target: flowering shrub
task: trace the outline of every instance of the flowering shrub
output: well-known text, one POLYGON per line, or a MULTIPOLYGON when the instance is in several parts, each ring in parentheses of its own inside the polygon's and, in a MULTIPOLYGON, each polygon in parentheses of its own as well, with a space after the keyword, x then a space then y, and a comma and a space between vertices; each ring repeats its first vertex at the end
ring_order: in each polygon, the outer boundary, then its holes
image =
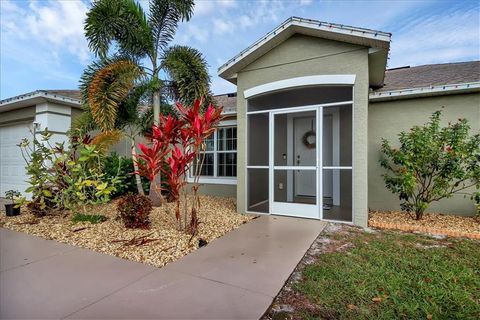
POLYGON ((402 209, 408 212, 414 212, 417 220, 421 219, 425 210, 431 202, 438 201, 451 196, 474 186, 478 189, 480 185, 480 134, 469 135, 470 127, 466 119, 460 119, 454 124, 449 123, 445 128, 440 126, 441 111, 437 111, 430 117, 430 121, 423 126, 415 126, 408 132, 401 132, 399 136, 400 148, 393 148, 387 140, 383 139, 381 151, 383 156, 380 162, 381 166, 386 169, 387 173, 383 175, 387 188, 394 193, 399 194, 402 209))
POLYGON ((152 209, 152 205, 151 200, 147 197, 143 195, 137 194, 129 193, 123 196, 122 196, 117 205, 117 210, 126 228, 141 228, 145 229, 150 227, 150 220, 149 216, 152 209))
POLYGON ((111 194, 115 191, 120 179, 116 177, 106 178, 103 172, 103 160, 105 156, 97 147, 89 136, 81 138, 72 136, 69 149, 65 148, 64 143, 50 144, 52 134, 46 130, 36 135, 40 135, 40 139, 35 139, 31 142, 24 138, 19 145, 27 165, 26 168, 30 186, 25 190, 32 193, 32 201, 25 201, 32 212, 38 216, 42 216, 53 210, 69 209, 73 211, 83 208, 89 204, 95 204, 109 202, 111 194))
MULTIPOLYGON (((166 175, 166 183, 169 187, 170 192, 169 199, 177 202, 175 216, 181 227, 180 194, 186 183, 186 175, 193 162, 196 161, 193 174, 195 178, 192 188, 194 198, 190 214, 190 221, 187 226, 186 198, 185 194, 184 228, 192 234, 196 233, 199 223, 197 215, 200 204, 198 196, 198 178, 204 161, 197 156, 205 149, 204 140, 212 134, 221 119, 222 108, 209 105, 202 115, 201 111, 201 100, 196 100, 194 105, 190 107, 177 103, 176 108, 178 117, 160 115, 159 124, 152 127, 151 146, 140 144, 139 147, 142 152, 138 157, 139 174, 148 178, 153 184, 158 174, 166 175), (169 166, 163 166, 164 162, 169 166)), ((158 193, 161 187, 155 186, 158 193)))

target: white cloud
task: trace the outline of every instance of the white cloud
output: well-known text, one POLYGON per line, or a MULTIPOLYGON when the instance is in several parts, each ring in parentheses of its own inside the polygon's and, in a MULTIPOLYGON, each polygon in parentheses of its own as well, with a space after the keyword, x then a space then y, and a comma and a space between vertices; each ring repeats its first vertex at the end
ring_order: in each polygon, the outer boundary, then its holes
POLYGON ((66 50, 70 53, 78 57, 83 64, 88 60, 89 54, 86 40, 84 36, 83 24, 88 10, 87 5, 81 1, 51 1, 43 2, 31 1, 28 7, 20 7, 12 1, 6 1, 2 3, 2 25, 6 26, 5 30, 2 30, 2 36, 15 38, 18 34, 21 38, 34 42, 43 43, 49 45, 51 50, 56 51, 66 50))
POLYGON ((218 34, 233 33, 235 30, 235 25, 230 21, 222 19, 215 18, 213 21, 213 31, 218 34))
POLYGON ((194 15, 196 16, 200 16, 209 14, 214 13, 217 9, 223 10, 231 8, 237 7, 237 2, 234 0, 199 0, 195 1, 195 9, 194 15))
POLYGON ((401 26, 393 36, 391 47, 391 60, 388 65, 392 67, 407 65, 415 65, 447 62, 476 59, 480 59, 480 39, 479 35, 480 25, 480 18, 478 14, 478 9, 473 8, 469 10, 458 9, 453 10, 447 15, 441 13, 437 14, 433 14, 427 17, 423 16, 411 20, 401 26))
POLYGON ((303 5, 310 5, 312 2, 312 0, 300 0, 300 4, 303 5))

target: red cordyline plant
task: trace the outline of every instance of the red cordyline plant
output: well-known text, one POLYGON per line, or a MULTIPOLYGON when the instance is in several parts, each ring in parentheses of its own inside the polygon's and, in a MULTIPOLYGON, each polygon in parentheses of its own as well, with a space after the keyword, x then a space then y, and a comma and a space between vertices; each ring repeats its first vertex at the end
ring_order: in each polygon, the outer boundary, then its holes
POLYGON ((204 140, 213 133, 221 119, 222 107, 215 107, 210 103, 202 115, 201 109, 202 101, 197 99, 192 106, 185 106, 180 103, 176 103, 178 117, 160 115, 159 125, 152 126, 151 145, 138 144, 142 153, 138 157, 139 174, 149 179, 155 192, 161 192, 161 187, 153 184, 160 173, 166 177, 166 182, 170 189, 169 201, 176 201, 175 216, 181 228, 182 222, 180 209, 181 193, 184 190, 184 227, 192 236, 197 234, 199 222, 197 214, 200 206, 198 193, 199 183, 199 178, 203 164, 204 156, 200 156, 202 151, 206 151, 204 140), (187 194, 185 189, 186 181, 186 176, 194 161, 193 172, 194 180, 192 186, 192 204, 190 214, 190 220, 188 223, 187 194))

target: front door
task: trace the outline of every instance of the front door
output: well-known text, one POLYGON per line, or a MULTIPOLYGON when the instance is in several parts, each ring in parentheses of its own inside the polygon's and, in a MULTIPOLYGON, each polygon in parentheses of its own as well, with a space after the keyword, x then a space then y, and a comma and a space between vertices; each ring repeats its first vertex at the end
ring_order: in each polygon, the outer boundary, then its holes
POLYGON ((287 111, 272 112, 270 122, 270 135, 273 139, 270 149, 270 189, 271 213, 275 214, 314 218, 319 218, 319 203, 317 195, 319 176, 318 164, 319 154, 317 146, 318 118, 318 107, 307 107, 295 112, 287 111))
MULTIPOLYGON (((316 147, 312 147, 316 142, 316 137, 315 130, 316 124, 314 115, 307 117, 293 117, 294 150, 293 154, 294 154, 296 164, 306 163, 310 164, 315 163, 316 155, 316 147)), ((294 196, 297 197, 311 198, 316 196, 316 176, 312 175, 310 171, 302 170, 297 170, 294 175, 294 196)))

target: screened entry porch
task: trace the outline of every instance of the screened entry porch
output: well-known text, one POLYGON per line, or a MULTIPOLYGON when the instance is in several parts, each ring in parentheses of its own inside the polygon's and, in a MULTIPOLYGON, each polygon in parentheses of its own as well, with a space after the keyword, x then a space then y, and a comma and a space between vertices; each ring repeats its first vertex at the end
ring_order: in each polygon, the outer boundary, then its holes
POLYGON ((293 89, 289 89, 262 94, 247 99, 247 126, 246 207, 248 212, 257 213, 284 215, 347 222, 353 222, 352 205, 352 160, 353 86, 321 86, 293 89))

